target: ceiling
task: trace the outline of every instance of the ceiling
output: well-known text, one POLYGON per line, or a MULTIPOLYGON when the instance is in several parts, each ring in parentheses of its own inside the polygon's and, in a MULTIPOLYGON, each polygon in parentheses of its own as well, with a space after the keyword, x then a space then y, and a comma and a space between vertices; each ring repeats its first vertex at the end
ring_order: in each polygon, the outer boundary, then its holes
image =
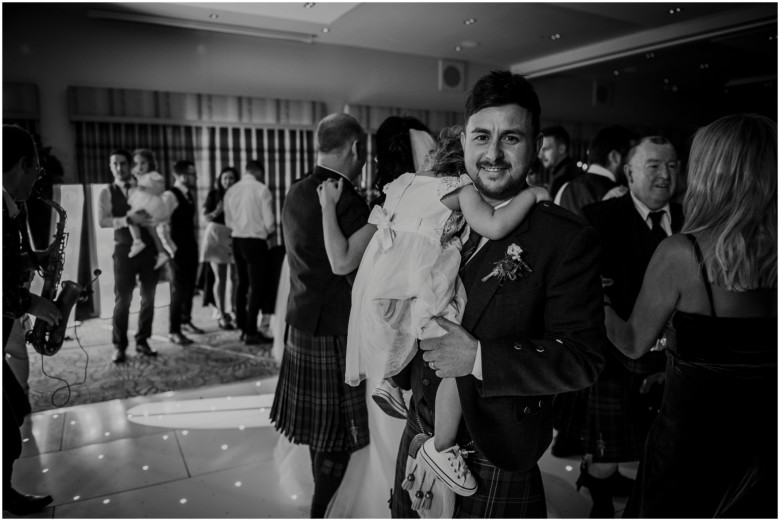
POLYGON ((597 80, 650 82, 665 90, 696 92, 701 89, 725 91, 747 87, 770 89, 776 98, 778 3, 666 3, 561 3, 557 2, 445 3, 419 3, 258 2, 170 3, 92 3, 91 17, 108 18, 303 42, 313 45, 339 45, 477 63, 506 68, 533 78, 565 74, 597 80))

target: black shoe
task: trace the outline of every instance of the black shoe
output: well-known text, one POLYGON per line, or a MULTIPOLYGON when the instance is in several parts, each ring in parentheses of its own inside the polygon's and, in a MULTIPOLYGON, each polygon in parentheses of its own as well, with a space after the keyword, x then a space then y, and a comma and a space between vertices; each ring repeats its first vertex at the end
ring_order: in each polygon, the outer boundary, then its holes
POLYGON ((580 440, 568 437, 563 437, 560 433, 556 436, 551 449, 551 453, 554 457, 565 458, 575 456, 579 456, 583 454, 581 446, 580 440))
POLYGON ((182 329, 185 331, 195 334, 203 334, 206 332, 205 331, 191 323, 192 322, 182 323, 182 329))
POLYGON ((141 340, 136 342, 136 347, 135 349, 137 353, 148 356, 152 357, 157 356, 157 352, 151 348, 145 340, 141 340))
POLYGON ((273 342, 273 338, 265 335, 259 332, 253 333, 244 334, 243 338, 245 345, 256 345, 273 342))
POLYGON ((117 346, 114 346, 114 351, 112 355, 112 361, 115 363, 122 363, 126 361, 126 348, 121 348, 117 346))
POLYGON ((169 334, 168 338, 170 342, 175 344, 184 346, 192 344, 193 342, 191 339, 179 332, 176 332, 169 334))
POLYGON ((49 495, 41 496, 30 494, 22 494, 10 487, 3 495, 3 510, 10 512, 15 515, 27 515, 39 512, 46 506, 53 502, 53 498, 49 495))
POLYGON ((228 316, 218 319, 218 325, 221 329, 226 330, 234 330, 235 328, 229 316, 228 316))

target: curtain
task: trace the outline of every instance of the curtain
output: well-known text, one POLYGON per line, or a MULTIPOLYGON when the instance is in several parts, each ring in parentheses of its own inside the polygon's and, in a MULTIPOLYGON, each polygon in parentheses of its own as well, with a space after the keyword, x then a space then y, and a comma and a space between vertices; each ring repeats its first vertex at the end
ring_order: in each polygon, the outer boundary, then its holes
MULTIPOLYGON (((222 167, 232 165, 242 172, 248 160, 259 160, 265 167, 264 178, 259 180, 269 187, 274 198, 274 211, 278 230, 285 197, 290 185, 314 167, 314 130, 301 128, 267 128, 221 125, 179 125, 165 124, 75 121, 77 180, 82 183, 109 183, 112 179, 108 164, 110 152, 118 148, 124 148, 131 152, 136 148, 149 148, 156 154, 160 172, 168 177, 176 160, 189 159, 195 163, 198 174, 196 201, 200 210, 208 192, 213 187, 222 167)), ((281 233, 277 233, 270 246, 281 245, 281 233)), ((199 237, 206 223, 198 216, 199 237)))

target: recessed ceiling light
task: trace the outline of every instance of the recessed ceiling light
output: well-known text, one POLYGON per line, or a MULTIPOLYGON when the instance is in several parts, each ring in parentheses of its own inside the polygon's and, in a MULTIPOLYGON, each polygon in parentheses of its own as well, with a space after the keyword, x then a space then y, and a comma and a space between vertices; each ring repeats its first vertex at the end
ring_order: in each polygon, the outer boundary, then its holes
POLYGON ((308 9, 312 8, 317 4, 313 2, 308 2, 303 4, 303 7, 307 9, 308 9))
POLYGON ((480 43, 476 41, 466 40, 463 41, 458 45, 463 48, 476 48, 480 46, 480 43))
POLYGON ((682 12, 683 9, 679 7, 676 8, 670 9, 669 8, 668 13, 671 15, 677 14, 681 12, 682 12))
POLYGON ((219 18, 219 15, 215 13, 211 13, 210 15, 209 13, 209 18, 213 20, 215 20, 219 18))
POLYGON ((699 68, 703 70, 703 69, 707 69, 709 68, 709 64, 707 63, 703 63, 699 65, 699 68))
POLYGON ((476 20, 475 18, 469 18, 465 20, 464 21, 463 23, 468 26, 473 24, 477 21, 476 20))
POLYGON ((671 81, 667 78, 663 78, 665 79, 663 80, 665 84, 669 84, 670 82, 671 81))
POLYGON ((323 33, 327 33, 331 30, 327 27, 323 27, 322 30, 323 33))
POLYGON ((462 51, 462 47, 459 45, 458 44, 455 48, 456 53, 457 52, 461 52, 462 51))
POLYGON ((561 35, 558 33, 553 33, 555 34, 551 34, 550 37, 551 40, 556 40, 561 38, 561 35))
POLYGON ((619 76, 620 72, 619 70, 613 70, 613 75, 615 76, 619 76))
POLYGON ((645 55, 647 59, 651 59, 655 57, 655 54, 652 52, 648 52, 650 53, 646 53, 646 55, 645 55))

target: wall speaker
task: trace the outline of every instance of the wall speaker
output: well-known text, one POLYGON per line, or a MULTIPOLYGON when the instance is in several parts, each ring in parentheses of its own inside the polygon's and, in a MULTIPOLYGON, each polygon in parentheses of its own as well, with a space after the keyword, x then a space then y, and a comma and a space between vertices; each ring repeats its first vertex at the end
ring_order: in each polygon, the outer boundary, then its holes
POLYGON ((592 106, 596 107, 599 106, 608 106, 612 105, 614 96, 613 87, 611 84, 599 81, 593 81, 592 92, 592 106))
POLYGON ((439 60, 439 81, 438 85, 439 91, 464 91, 465 87, 465 62, 449 60, 439 60))

